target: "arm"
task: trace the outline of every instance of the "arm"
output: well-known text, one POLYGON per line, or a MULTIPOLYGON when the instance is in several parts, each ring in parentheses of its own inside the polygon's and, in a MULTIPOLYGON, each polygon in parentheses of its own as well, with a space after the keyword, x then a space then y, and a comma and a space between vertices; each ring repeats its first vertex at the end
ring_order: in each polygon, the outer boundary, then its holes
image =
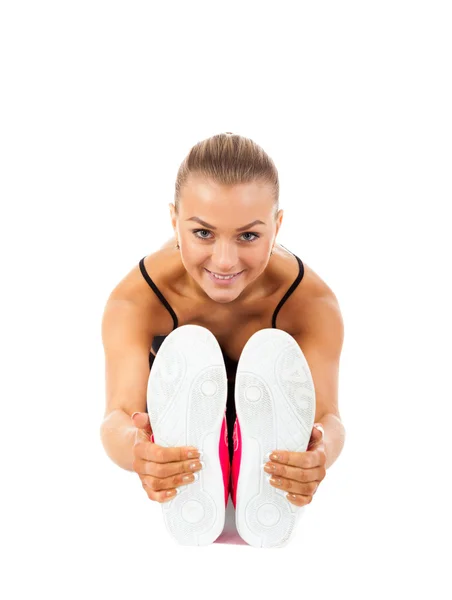
POLYGON ((132 471, 133 453, 133 447, 135 443, 136 432, 136 428, 132 423, 130 416, 119 408, 109 413, 102 423, 100 428, 102 444, 106 453, 113 462, 122 468, 126 470, 132 471))
POLYGON ((330 293, 326 296, 314 298, 308 309, 303 312, 303 325, 300 329, 299 333, 293 336, 298 343, 308 363, 314 383, 316 398, 316 406, 315 423, 320 423, 324 429, 324 439, 326 458, 326 468, 330 467, 338 457, 342 450, 345 440, 345 429, 342 423, 338 406, 338 391, 339 365, 344 336, 344 325, 338 303, 334 295, 330 293))
POLYGON ((324 429, 324 442, 326 458, 325 468, 328 469, 333 464, 340 454, 343 448, 345 441, 345 429, 340 418, 334 414, 328 413, 316 420, 316 423, 320 423, 324 429))
POLYGON ((102 337, 105 355, 106 407, 103 421, 100 428, 101 441, 108 456, 121 468, 132 471, 132 467, 136 428, 132 423, 131 416, 135 411, 146 412, 147 402, 147 387, 149 376, 149 354, 152 337, 146 324, 149 320, 146 308, 141 307, 129 300, 110 298, 105 308, 102 321, 102 337))

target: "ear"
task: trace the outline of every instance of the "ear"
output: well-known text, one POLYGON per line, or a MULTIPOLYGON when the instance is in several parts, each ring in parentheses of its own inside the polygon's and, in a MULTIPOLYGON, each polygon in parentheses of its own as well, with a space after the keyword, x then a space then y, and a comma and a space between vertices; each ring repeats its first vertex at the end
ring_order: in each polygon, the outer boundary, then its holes
POLYGON ((176 226, 177 218, 175 212, 175 205, 172 203, 170 203, 169 206, 170 210, 171 222, 174 232, 176 233, 176 226))
POLYGON ((277 214, 276 228, 276 232, 275 237, 277 235, 282 223, 283 217, 283 211, 284 210, 280 209, 277 214))

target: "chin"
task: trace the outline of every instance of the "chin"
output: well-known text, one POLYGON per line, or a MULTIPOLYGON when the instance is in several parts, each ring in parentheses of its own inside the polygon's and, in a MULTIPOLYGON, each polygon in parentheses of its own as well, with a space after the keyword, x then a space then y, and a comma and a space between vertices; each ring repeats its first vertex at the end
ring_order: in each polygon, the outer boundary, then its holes
POLYGON ((237 291, 233 295, 230 290, 218 290, 217 293, 212 293, 212 290, 207 290, 203 287, 204 292, 215 302, 219 304, 227 304, 232 302, 238 298, 242 290, 237 291))

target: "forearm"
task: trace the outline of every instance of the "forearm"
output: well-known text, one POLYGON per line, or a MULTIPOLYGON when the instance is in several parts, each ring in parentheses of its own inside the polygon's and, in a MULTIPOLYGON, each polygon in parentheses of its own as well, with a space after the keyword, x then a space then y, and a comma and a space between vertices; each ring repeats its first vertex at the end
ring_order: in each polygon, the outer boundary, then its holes
POLYGON ((133 447, 135 443, 136 432, 137 428, 133 424, 130 416, 121 409, 118 409, 111 412, 104 420, 101 425, 100 431, 102 444, 106 452, 110 459, 123 469, 132 471, 133 453, 133 447))
POLYGON ((326 457, 326 470, 333 464, 340 454, 343 448, 345 440, 345 429, 340 419, 335 415, 327 412, 318 422, 324 427, 324 441, 326 457))

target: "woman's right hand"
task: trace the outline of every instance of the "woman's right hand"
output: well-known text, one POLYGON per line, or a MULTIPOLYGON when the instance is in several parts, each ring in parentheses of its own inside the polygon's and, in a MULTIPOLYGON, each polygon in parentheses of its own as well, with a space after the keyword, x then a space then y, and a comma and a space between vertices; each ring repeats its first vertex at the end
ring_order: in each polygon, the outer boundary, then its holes
POLYGON ((198 471, 203 467, 199 460, 200 454, 196 448, 190 447, 163 447, 151 441, 152 431, 148 413, 135 412, 132 416, 132 421, 137 429, 135 443, 133 449, 133 459, 132 468, 139 476, 143 487, 150 499, 162 503, 170 500, 175 496, 177 487, 191 483, 195 480, 194 472, 198 471))

